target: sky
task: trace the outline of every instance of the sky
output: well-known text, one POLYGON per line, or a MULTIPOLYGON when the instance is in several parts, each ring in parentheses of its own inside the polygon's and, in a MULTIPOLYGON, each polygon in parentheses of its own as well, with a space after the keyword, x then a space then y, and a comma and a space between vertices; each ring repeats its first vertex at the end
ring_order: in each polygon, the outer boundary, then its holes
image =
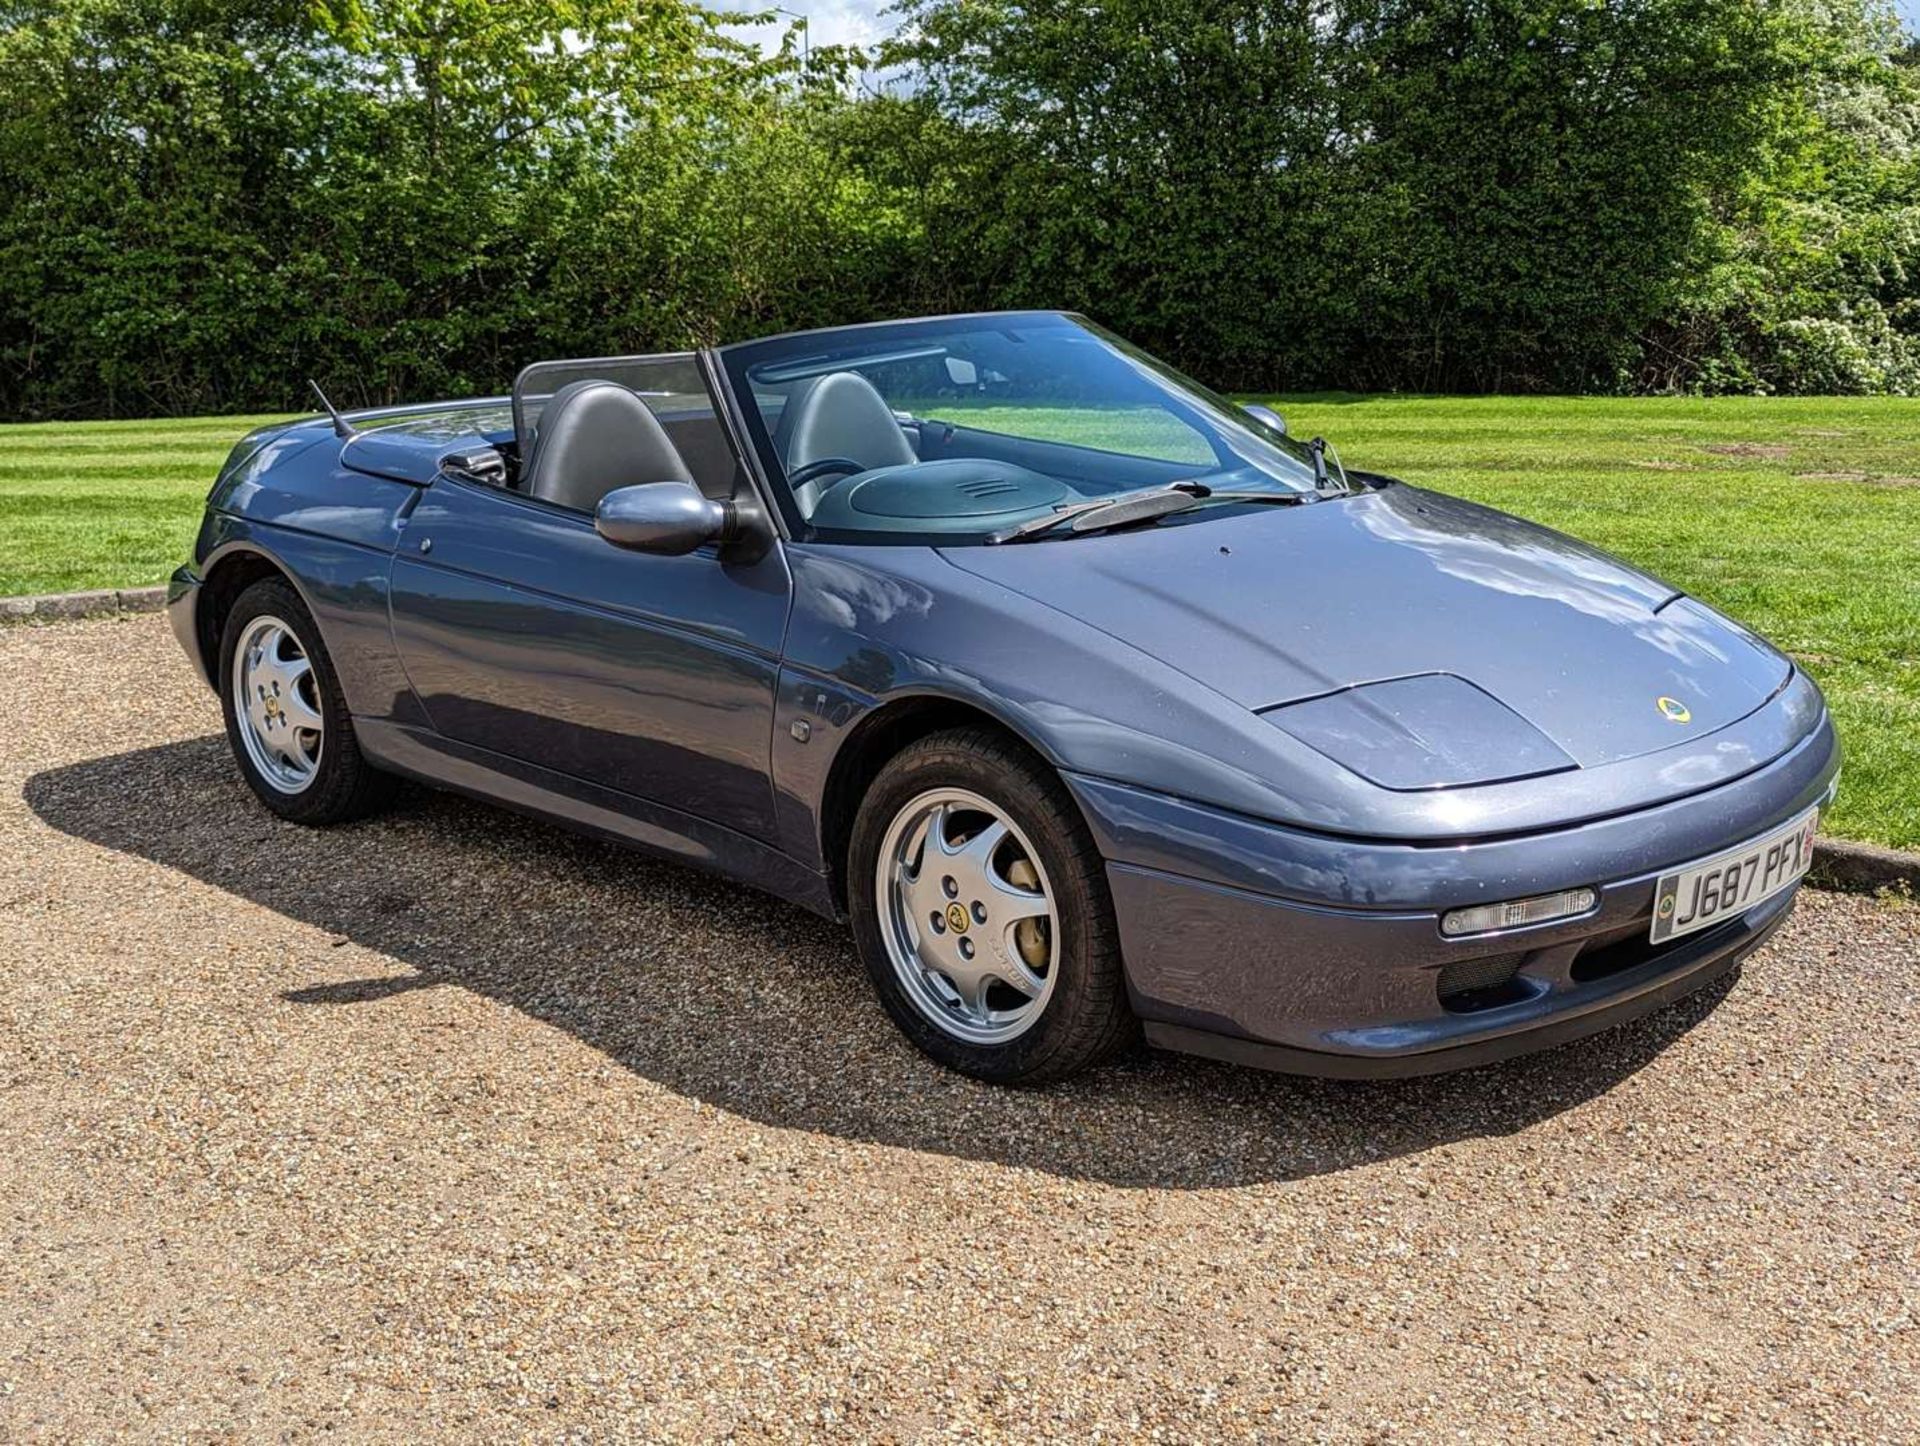
MULTIPOLYGON (((894 29, 897 18, 880 14, 892 0, 783 0, 782 10, 807 17, 813 45, 846 44, 872 45, 894 29)), ((790 15, 782 15, 776 25, 743 28, 742 33, 769 48, 777 45, 781 27, 793 23, 790 15)), ((1894 0, 1895 8, 1909 29, 1920 34, 1920 0, 1894 0)), ((742 0, 744 8, 750 8, 766 0, 742 0)))
MULTIPOLYGON (((762 26, 741 27, 738 33, 759 43, 766 49, 777 47, 783 29, 794 23, 794 16, 806 16, 812 45, 819 46, 842 44, 873 45, 895 29, 896 18, 880 14, 893 0, 781 0, 776 23, 762 26)), ((738 0, 739 8, 758 9, 769 0, 738 0)), ((1919 7, 1920 0, 1905 0, 1919 7)))

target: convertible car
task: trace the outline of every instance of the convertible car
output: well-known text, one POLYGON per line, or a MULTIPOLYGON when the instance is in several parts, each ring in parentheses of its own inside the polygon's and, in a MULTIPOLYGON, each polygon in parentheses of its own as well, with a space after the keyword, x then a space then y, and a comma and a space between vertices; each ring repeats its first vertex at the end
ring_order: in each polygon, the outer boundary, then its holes
POLYGON ((1271 410, 1233 405, 1080 317, 1022 312, 911 320, 792 334, 699 352, 534 363, 507 397, 317 417, 252 433, 215 480, 193 558, 171 585, 172 626, 220 700, 237 765, 265 807, 317 825, 367 813, 405 775, 666 854, 849 923, 882 1005, 912 1042, 942 1064, 997 1083, 1040 1083, 1084 1068, 1133 1040, 1291 1071, 1336 1076, 1405 1075, 1483 1062, 1584 1035, 1653 1009, 1729 971, 1787 916, 1839 772, 1838 744, 1820 692, 1784 655, 1697 600, 1580 542, 1486 508, 1345 466, 1321 439, 1301 443, 1271 410))

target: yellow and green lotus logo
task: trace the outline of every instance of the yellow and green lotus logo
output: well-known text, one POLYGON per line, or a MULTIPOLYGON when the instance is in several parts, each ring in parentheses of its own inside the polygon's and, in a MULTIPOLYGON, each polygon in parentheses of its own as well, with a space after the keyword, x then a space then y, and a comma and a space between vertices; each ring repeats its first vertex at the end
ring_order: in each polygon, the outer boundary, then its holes
POLYGON ((1690 722, 1692 716, 1689 708, 1679 700, 1668 696, 1661 696, 1656 701, 1656 706, 1662 715, 1671 722, 1682 724, 1690 722))

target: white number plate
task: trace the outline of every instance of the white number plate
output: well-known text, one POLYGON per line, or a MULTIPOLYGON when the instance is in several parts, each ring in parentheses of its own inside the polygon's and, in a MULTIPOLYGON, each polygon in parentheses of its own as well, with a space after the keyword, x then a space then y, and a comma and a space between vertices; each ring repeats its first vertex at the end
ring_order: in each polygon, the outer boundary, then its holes
POLYGON ((1682 936, 1739 914, 1795 883, 1811 866, 1818 808, 1760 839, 1662 877, 1656 887, 1651 941, 1656 943, 1682 936))

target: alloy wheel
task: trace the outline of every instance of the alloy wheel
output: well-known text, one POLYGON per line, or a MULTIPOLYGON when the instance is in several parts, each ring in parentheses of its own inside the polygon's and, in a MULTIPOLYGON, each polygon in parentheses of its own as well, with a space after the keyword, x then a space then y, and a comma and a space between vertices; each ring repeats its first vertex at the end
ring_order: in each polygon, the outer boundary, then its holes
POLYGON ((1046 1008, 1059 974, 1060 920, 1044 867, 1030 840, 1004 811, 982 795, 963 789, 942 787, 913 797, 893 818, 879 849, 875 882, 882 933, 891 964, 907 997, 925 1018, 951 1037, 976 1045, 1002 1045, 1030 1029, 1046 1008))
POLYGON ((311 660, 291 627, 278 617, 264 614, 252 619, 234 652, 232 686, 239 735, 251 763, 271 788, 286 795, 299 794, 311 785, 318 772, 324 740, 325 727, 311 660))

